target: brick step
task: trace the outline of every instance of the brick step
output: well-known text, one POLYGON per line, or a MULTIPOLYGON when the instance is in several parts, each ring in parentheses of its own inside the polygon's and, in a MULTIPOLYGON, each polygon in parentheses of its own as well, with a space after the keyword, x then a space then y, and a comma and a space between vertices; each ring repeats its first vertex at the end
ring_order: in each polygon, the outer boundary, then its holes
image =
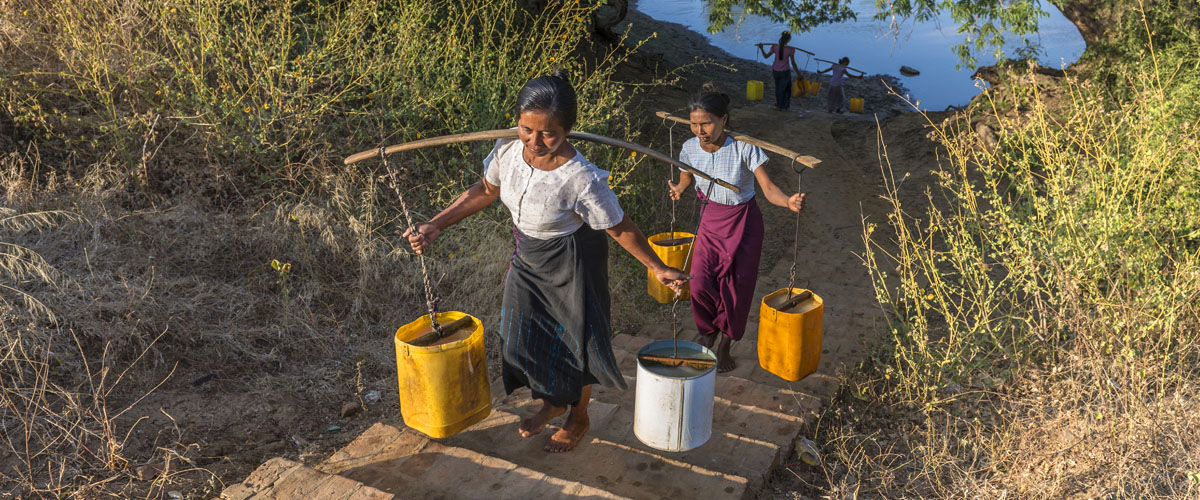
MULTIPOLYGON (((499 458, 548 475, 571 480, 630 499, 658 500, 664 498, 703 498, 737 500, 745 498, 749 490, 747 478, 714 470, 688 462, 682 454, 660 452, 644 446, 632 435, 632 407, 625 409, 605 401, 609 396, 594 399, 588 408, 592 426, 583 441, 569 453, 557 454, 547 453, 543 448, 551 435, 558 430, 565 417, 556 418, 540 435, 522 439, 516 431, 520 421, 536 411, 541 404, 530 399, 528 389, 523 388, 498 401, 492 414, 487 419, 459 434, 443 440, 445 444, 473 450, 479 453, 499 458)), ((600 396, 598 387, 593 395, 600 396)))
POLYGON ((326 500, 391 500, 397 498, 393 494, 376 489, 351 479, 319 471, 296 462, 277 457, 269 460, 260 466, 241 483, 226 488, 220 495, 220 500, 280 500, 306 498, 318 498, 326 500))
POLYGON ((412 430, 402 430, 386 424, 377 423, 318 467, 322 471, 339 475, 394 495, 400 498, 518 500, 533 498, 580 498, 622 500, 626 498, 579 482, 553 477, 500 458, 429 439, 412 430))

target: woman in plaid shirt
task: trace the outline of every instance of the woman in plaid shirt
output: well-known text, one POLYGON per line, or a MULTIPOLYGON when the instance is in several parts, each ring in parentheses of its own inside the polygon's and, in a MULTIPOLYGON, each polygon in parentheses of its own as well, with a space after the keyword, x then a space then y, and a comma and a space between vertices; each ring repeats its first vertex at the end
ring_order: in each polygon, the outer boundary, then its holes
POLYGON ((729 120, 729 97, 719 92, 712 83, 706 83, 688 105, 692 131, 696 136, 683 144, 679 160, 706 174, 739 186, 740 194, 681 171, 679 183, 670 183, 670 196, 677 201, 694 180, 697 194, 706 205, 694 245, 692 265, 691 299, 694 318, 700 334, 700 343, 711 349, 719 332, 724 334, 716 350, 719 372, 727 372, 737 367, 730 355, 731 342, 742 339, 753 298, 764 234, 762 215, 755 200, 755 180, 767 201, 798 213, 803 209, 805 194, 798 193, 788 196, 769 178, 766 169, 761 168, 768 159, 762 148, 732 139, 725 130, 729 120))

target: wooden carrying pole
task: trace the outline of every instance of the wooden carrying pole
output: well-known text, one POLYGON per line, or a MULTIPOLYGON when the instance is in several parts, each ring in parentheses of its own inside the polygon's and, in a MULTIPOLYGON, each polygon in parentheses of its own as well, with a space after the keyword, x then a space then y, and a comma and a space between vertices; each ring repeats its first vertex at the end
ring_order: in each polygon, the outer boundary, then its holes
MULTIPOLYGON (((768 142, 743 134, 729 130, 725 130, 727 134, 734 139, 740 141, 760 147, 794 160, 810 168, 814 168, 820 164, 822 160, 806 155, 802 155, 796 152, 768 142)), ((661 118, 691 125, 690 120, 669 113, 664 111, 660 111, 655 114, 661 118)), ((694 170, 688 169, 688 171, 694 173, 694 170)))
MULTIPOLYGON (((835 62, 818 58, 814 58, 815 61, 828 63, 832 65, 833 64, 837 64, 835 62)), ((863 71, 852 67, 846 66, 847 69, 855 71, 863 75, 866 75, 866 72, 863 71)))
MULTIPOLYGON (((568 138, 581 140, 619 147, 649 156, 738 193, 742 192, 739 187, 722 180, 713 178, 675 159, 646 147, 632 143, 594 134, 579 132, 569 132, 568 138)), ((518 138, 518 132, 515 128, 464 133, 430 138, 385 147, 385 154, 389 154, 428 147, 467 142, 518 138)), ((344 160, 344 164, 348 165, 380 156, 378 147, 351 155, 344 160)))
MULTIPOLYGON (((803 52, 811 56, 815 56, 815 53, 805 50, 801 48, 789 45, 785 45, 785 47, 793 49, 797 51, 803 52)), ((757 45, 779 45, 775 42, 770 42, 768 43, 761 43, 757 45)))

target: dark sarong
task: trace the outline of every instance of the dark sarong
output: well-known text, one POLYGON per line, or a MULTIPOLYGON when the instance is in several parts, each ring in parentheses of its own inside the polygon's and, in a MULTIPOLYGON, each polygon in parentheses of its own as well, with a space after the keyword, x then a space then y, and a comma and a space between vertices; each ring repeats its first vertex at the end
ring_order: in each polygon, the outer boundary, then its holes
POLYGON ((828 91, 827 100, 827 112, 833 113, 843 109, 844 103, 844 91, 843 86, 840 85, 836 86, 830 86, 828 91))
POLYGON ((583 386, 599 383, 606 387, 627 388, 618 368, 611 345, 610 308, 607 267, 608 246, 604 234, 585 225, 571 235, 545 240, 531 238, 515 230, 516 247, 506 279, 499 331, 503 340, 502 376, 506 391, 510 394, 519 387, 529 386, 535 399, 543 399, 557 407, 578 404, 583 386))
POLYGON ((708 201, 697 233, 691 270, 694 277, 690 284, 693 315, 700 335, 710 335, 719 331, 734 340, 740 340, 744 334, 756 284, 764 234, 764 226, 761 212, 755 200, 738 205, 726 205, 708 201))

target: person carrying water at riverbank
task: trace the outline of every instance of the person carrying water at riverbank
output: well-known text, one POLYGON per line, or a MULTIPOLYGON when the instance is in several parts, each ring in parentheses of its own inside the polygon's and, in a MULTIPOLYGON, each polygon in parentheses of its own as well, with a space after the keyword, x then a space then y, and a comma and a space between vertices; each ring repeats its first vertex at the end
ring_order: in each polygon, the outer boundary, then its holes
POLYGON ((800 75, 800 70, 794 58, 795 48, 785 46, 791 39, 790 31, 783 31, 777 44, 768 44, 760 43, 756 44, 764 58, 775 57, 772 67, 772 72, 775 89, 776 105, 777 109, 787 110, 790 106, 792 78, 789 68, 794 68, 797 74, 800 75), (765 45, 771 45, 770 52, 765 49, 765 45))
POLYGON ((846 77, 862 79, 863 75, 857 75, 847 74, 847 68, 850 61, 849 57, 842 57, 836 64, 832 64, 830 67, 820 71, 818 73, 832 72, 831 75, 827 97, 827 112, 832 113, 842 113, 844 108, 845 96, 843 86, 845 76, 846 77))
POLYGON ((678 200, 695 179, 697 196, 705 205, 695 240, 691 267, 694 277, 690 284, 692 309, 702 345, 712 348, 718 334, 723 334, 716 349, 718 372, 727 372, 737 367, 730 353, 731 342, 741 339, 744 334, 756 284, 764 234, 763 218, 754 196, 756 179, 769 203, 800 213, 803 208, 805 195, 798 193, 789 196, 773 183, 763 165, 767 162, 766 153, 759 147, 733 139, 727 133, 730 99, 711 83, 705 83, 699 94, 692 98, 687 107, 694 137, 684 143, 679 156, 680 161, 712 177, 730 182, 742 189, 739 194, 682 171, 678 183, 669 182, 670 198, 678 200))
POLYGON ((608 253, 605 232, 650 270, 659 281, 678 292, 690 276, 664 264, 650 248, 646 238, 623 211, 608 183, 609 173, 588 161, 566 139, 577 117, 576 93, 561 73, 532 79, 518 92, 516 112, 519 140, 500 139, 483 162, 484 176, 435 217, 404 232, 417 254, 429 248, 443 230, 501 199, 512 215, 516 246, 505 281, 499 330, 503 342, 502 377, 507 393, 526 385, 544 405, 535 415, 522 421, 517 431, 525 438, 540 433, 550 420, 570 410, 565 426, 549 438, 545 451, 566 453, 577 445, 589 429, 587 409, 593 383, 623 389, 628 387, 617 366, 611 343, 608 253))

